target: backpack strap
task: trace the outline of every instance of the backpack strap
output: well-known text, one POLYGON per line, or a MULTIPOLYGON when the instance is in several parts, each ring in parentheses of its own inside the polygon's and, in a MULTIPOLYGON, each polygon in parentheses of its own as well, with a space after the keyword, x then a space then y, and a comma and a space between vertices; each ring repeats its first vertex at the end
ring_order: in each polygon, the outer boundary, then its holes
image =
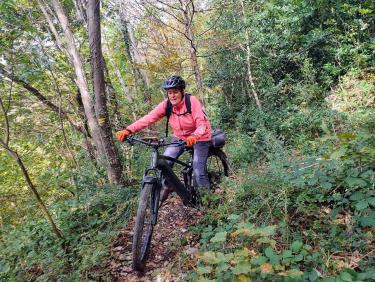
POLYGON ((187 93, 185 95, 185 101, 186 109, 187 109, 186 113, 183 114, 185 114, 189 113, 190 114, 192 113, 191 108, 191 104, 190 97, 191 99, 191 94, 187 93))
MULTIPOLYGON (((172 113, 172 103, 171 103, 168 98, 167 102, 165 114, 167 118, 166 125, 166 137, 168 137, 168 133, 169 119, 172 113)), ((186 108, 186 112, 180 115, 190 114, 192 113, 191 108, 191 102, 190 100, 191 94, 187 93, 185 93, 184 96, 186 108)))
POLYGON ((165 131, 166 133, 166 137, 168 137, 168 133, 169 119, 172 113, 172 105, 170 101, 169 102, 169 98, 167 101, 166 110, 165 114, 167 119, 166 123, 166 127, 165 131))

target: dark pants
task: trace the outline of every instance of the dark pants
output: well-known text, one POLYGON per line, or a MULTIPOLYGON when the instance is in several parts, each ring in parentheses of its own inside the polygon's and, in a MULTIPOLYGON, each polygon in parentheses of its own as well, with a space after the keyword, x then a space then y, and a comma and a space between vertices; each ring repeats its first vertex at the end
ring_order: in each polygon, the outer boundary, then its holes
MULTIPOLYGON (((209 149, 211 142, 209 141, 198 141, 194 146, 193 170, 194 174, 193 183, 194 187, 198 188, 204 187, 209 188, 210 186, 209 178, 208 177, 206 167, 207 158, 208 158, 209 149)), ((164 155, 170 157, 174 158, 178 158, 182 154, 184 149, 184 145, 170 145, 165 149, 164 155)), ((173 161, 168 161, 169 166, 173 166, 173 161)))

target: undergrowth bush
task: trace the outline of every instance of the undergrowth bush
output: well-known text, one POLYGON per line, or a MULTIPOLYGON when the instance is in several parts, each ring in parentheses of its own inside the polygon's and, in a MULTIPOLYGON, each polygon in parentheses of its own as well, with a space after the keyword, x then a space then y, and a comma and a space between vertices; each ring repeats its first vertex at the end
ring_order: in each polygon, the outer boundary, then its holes
POLYGON ((375 273, 375 268, 357 272, 347 268, 341 269, 337 274, 332 276, 330 265, 324 256, 324 254, 299 238, 295 239, 289 243, 280 243, 278 225, 257 226, 248 221, 242 216, 238 214, 230 214, 226 221, 216 226, 210 225, 203 228, 200 241, 201 247, 199 253, 195 256, 197 263, 195 270, 185 277, 189 281, 231 281, 345 281, 371 281, 375 273))
POLYGON ((311 147, 308 155, 287 148, 271 133, 259 130, 252 137, 245 133, 235 134, 231 141, 241 146, 230 145, 226 148, 230 159, 237 169, 236 176, 223 184, 226 194, 217 199, 201 224, 192 229, 194 233, 201 234, 199 252, 194 258, 195 268, 186 278, 193 281, 373 281, 375 274, 374 263, 375 229, 375 138, 374 140, 375 125, 372 110, 354 116, 336 115, 332 119, 324 120, 332 125, 329 129, 322 127, 322 137, 310 141, 311 147), (250 155, 257 156, 256 148, 262 151, 264 158, 252 159, 250 155))
POLYGON ((1 230, 0 251, 0 280, 39 281, 68 281, 97 280, 110 277, 103 266, 109 255, 111 239, 118 234, 119 229, 125 227, 134 209, 137 200, 136 195, 139 189, 101 184, 101 179, 91 175, 84 176, 84 170, 76 180, 76 193, 74 197, 56 203, 49 208, 53 215, 57 224, 63 235, 63 240, 57 241, 46 221, 42 218, 30 219, 21 227, 10 230, 1 230))

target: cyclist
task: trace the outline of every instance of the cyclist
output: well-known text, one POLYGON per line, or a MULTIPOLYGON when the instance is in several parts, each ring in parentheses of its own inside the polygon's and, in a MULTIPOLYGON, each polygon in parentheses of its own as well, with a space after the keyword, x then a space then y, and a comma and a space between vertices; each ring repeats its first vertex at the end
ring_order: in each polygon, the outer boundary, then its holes
MULTIPOLYGON (((185 90, 186 84, 184 80, 179 76, 172 75, 165 80, 163 84, 163 88, 166 92, 167 98, 159 104, 150 112, 127 127, 123 130, 117 132, 116 136, 119 141, 123 142, 129 134, 133 134, 156 122, 167 115, 166 112, 168 100, 172 106, 172 111, 168 121, 173 131, 173 139, 183 139, 186 143, 187 147, 194 147, 193 171, 194 173, 193 185, 200 191, 209 188, 210 184, 206 169, 206 165, 211 141, 211 125, 205 113, 199 100, 195 96, 190 96, 190 101, 191 113, 187 111, 186 100, 186 95, 185 90)), ((184 145, 170 145, 165 150, 164 155, 176 159, 184 152, 184 145)), ((168 196, 171 191, 173 191, 173 187, 169 187, 168 183, 164 183, 161 193, 161 200, 164 201, 168 196)), ((172 166, 173 164, 170 160, 168 163, 172 166)))

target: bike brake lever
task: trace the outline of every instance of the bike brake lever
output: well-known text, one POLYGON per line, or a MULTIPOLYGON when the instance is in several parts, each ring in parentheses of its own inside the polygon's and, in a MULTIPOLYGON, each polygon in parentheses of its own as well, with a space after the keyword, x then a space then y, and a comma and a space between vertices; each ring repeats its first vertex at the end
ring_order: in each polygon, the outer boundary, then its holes
POLYGON ((135 137, 131 136, 129 136, 125 139, 132 147, 134 144, 133 138, 135 137))

